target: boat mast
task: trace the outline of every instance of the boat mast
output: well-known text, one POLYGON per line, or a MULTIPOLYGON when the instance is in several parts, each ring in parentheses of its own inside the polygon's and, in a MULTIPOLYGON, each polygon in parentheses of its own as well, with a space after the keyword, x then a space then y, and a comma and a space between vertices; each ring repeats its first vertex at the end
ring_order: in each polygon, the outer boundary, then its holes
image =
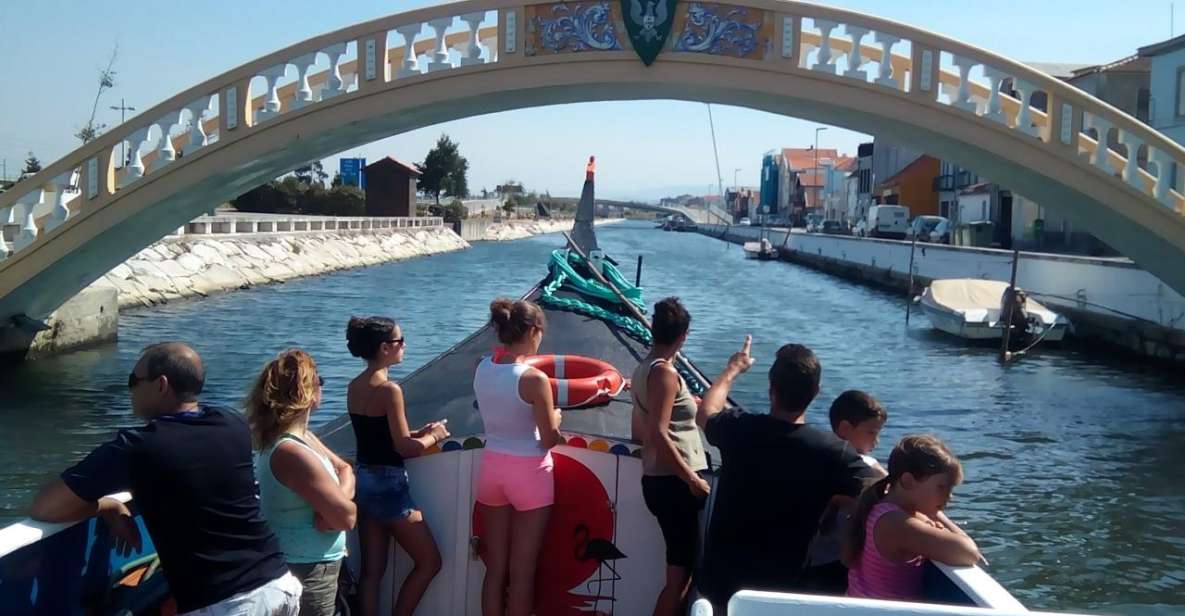
POLYGON ((595 188, 594 184, 595 166, 595 156, 590 156, 586 168, 586 178, 583 185, 581 197, 576 213, 572 236, 575 242, 585 254, 598 249, 596 236, 594 228, 595 208, 595 188))

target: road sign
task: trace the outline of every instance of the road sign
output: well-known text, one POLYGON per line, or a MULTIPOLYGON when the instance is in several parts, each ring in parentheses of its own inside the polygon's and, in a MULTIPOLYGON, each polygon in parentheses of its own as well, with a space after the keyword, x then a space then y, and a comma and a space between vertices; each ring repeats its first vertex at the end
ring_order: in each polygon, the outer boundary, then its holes
POLYGON ((365 175, 364 170, 366 163, 366 158, 341 158, 339 161, 339 172, 341 177, 342 185, 352 185, 365 190, 365 175))

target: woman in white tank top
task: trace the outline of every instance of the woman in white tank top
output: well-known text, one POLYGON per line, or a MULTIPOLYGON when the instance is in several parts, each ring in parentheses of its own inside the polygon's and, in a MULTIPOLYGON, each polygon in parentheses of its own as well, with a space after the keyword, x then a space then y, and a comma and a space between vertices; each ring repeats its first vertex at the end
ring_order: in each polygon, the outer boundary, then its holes
POLYGON ((553 465, 549 449, 563 441, 559 433, 560 413, 555 407, 548 378, 542 372, 523 363, 526 358, 538 352, 546 322, 542 310, 534 303, 500 298, 491 303, 491 322, 504 348, 493 357, 483 358, 475 371, 474 389, 487 440, 478 474, 477 502, 486 530, 484 541, 486 572, 482 590, 482 613, 487 616, 527 616, 533 612, 535 566, 554 500, 553 465), (520 566, 511 571, 509 564, 512 553, 520 566))

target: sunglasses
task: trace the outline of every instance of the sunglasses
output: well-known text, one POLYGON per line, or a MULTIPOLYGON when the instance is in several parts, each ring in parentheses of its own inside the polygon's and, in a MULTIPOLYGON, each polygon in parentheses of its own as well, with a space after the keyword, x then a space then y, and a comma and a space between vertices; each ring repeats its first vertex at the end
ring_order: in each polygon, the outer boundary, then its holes
POLYGON ((405 337, 399 337, 401 338, 387 340, 386 342, 391 344, 402 345, 403 345, 405 341, 405 337))
POLYGON ((325 383, 324 378, 319 375, 318 374, 318 379, 317 377, 319 387, 323 387, 325 383))
POLYGON ((157 377, 141 377, 137 375, 132 371, 128 376, 128 388, 131 389, 142 383, 147 382, 153 381, 157 377))

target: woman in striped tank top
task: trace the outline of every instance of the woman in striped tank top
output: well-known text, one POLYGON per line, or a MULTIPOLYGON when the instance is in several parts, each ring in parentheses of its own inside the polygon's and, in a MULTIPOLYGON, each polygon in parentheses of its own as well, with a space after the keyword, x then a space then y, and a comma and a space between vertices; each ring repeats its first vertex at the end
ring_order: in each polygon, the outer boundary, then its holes
POLYGON ((958 460, 940 440, 930 435, 911 435, 903 438, 890 455, 887 476, 865 490, 860 497, 843 546, 843 558, 849 569, 847 596, 894 600, 917 600, 922 598, 923 566, 927 559, 954 566, 971 566, 982 558, 974 541, 943 513, 953 489, 962 479, 962 469, 958 460))

